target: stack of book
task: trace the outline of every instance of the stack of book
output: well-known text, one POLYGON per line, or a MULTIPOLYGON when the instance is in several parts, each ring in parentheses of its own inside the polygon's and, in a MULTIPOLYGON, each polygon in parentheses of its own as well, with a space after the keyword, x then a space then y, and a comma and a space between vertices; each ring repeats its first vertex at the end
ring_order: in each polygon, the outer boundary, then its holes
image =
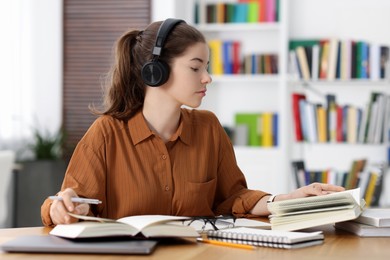
POLYGON ((350 221, 340 222, 335 224, 335 227, 339 229, 345 230, 352 233, 362 237, 390 237, 390 208, 369 208, 364 210, 362 214, 357 219, 350 221))

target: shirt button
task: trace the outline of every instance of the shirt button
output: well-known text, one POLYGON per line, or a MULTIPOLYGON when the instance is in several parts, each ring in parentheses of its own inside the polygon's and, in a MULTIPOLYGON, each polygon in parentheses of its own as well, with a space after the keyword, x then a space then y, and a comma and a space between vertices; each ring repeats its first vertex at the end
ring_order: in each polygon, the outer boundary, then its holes
POLYGON ((165 159, 166 161, 167 157, 166 155, 162 155, 161 157, 164 161, 165 159))
POLYGON ((169 186, 165 186, 165 191, 169 191, 170 190, 169 186))

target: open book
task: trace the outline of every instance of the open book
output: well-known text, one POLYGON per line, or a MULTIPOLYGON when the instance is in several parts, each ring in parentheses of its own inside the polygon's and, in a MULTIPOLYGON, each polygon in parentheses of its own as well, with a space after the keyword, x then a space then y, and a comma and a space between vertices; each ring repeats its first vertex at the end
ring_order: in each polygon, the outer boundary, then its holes
POLYGON ((189 217, 158 215, 142 215, 125 217, 117 220, 72 214, 73 213, 67 213, 72 216, 84 220, 80 222, 69 224, 61 224, 56 226, 50 231, 50 235, 69 238, 86 238, 97 237, 120 236, 132 236, 155 237, 199 237, 199 233, 192 227, 184 225, 178 225, 184 220, 189 219, 189 217))
POLYGON ((290 231, 302 229, 321 225, 328 224, 355 219, 360 215, 365 204, 364 200, 360 200, 360 188, 319 196, 315 196, 268 203, 268 208, 271 213, 270 217, 271 228, 275 230, 285 230, 290 231))

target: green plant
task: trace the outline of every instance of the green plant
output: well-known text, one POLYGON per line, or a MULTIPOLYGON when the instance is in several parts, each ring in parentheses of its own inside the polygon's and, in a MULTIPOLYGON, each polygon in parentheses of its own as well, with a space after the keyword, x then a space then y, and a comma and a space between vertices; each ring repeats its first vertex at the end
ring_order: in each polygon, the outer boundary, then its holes
POLYGON ((38 129, 34 129, 34 143, 30 145, 30 148, 34 154, 36 160, 44 160, 42 159, 52 160, 61 159, 62 155, 63 146, 65 141, 66 135, 62 127, 56 134, 52 134, 47 130, 42 131, 38 129))

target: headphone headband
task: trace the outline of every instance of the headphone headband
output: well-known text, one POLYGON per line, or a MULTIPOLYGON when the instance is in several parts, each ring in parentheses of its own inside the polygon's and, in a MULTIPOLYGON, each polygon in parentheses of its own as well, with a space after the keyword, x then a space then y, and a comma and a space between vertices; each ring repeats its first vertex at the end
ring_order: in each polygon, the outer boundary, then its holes
POLYGON ((155 87, 159 86, 163 84, 168 80, 169 74, 169 66, 164 61, 160 61, 159 58, 162 52, 164 45, 166 39, 172 29, 178 24, 185 21, 180 19, 168 18, 161 24, 158 30, 156 37, 155 44, 152 51, 153 56, 152 60, 143 65, 141 75, 143 80, 147 85, 155 87))
POLYGON ((160 56, 163 47, 166 39, 169 33, 173 28, 173 27, 182 22, 184 22, 184 21, 180 19, 168 18, 161 24, 159 30, 158 30, 155 42, 155 46, 154 46, 152 54, 156 56, 160 56))

